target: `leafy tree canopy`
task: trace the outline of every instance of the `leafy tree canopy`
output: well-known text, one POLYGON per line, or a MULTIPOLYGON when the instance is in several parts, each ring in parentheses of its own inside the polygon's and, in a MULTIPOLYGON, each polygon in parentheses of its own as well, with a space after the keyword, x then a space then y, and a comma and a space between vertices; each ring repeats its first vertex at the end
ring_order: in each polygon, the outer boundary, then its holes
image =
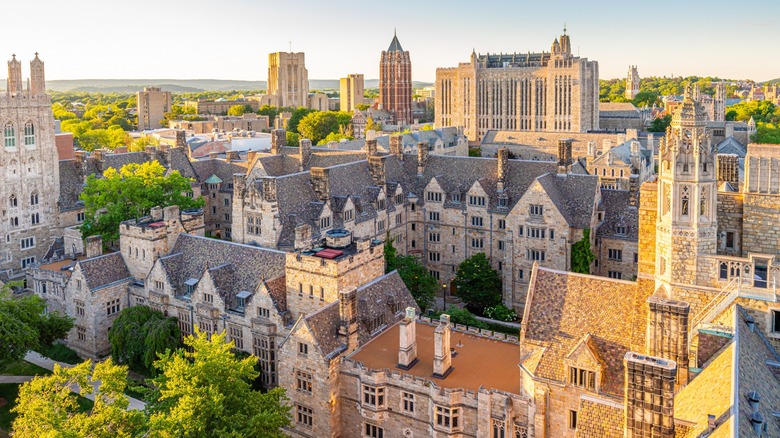
POLYGON ((671 124, 672 116, 671 114, 667 114, 662 117, 658 117, 651 121, 651 125, 648 129, 649 132, 665 132, 668 126, 671 124))
POLYGON ((572 245, 571 262, 571 271, 584 274, 590 274, 590 265, 596 259, 591 247, 590 236, 590 229, 585 229, 583 232, 583 238, 572 245))
POLYGON ((198 208, 204 205, 202 198, 194 199, 185 195, 192 192, 189 179, 180 175, 176 170, 165 176, 165 169, 157 160, 141 164, 133 163, 125 165, 118 171, 113 168, 108 168, 100 179, 90 174, 80 198, 84 203, 85 219, 80 229, 84 237, 100 234, 107 243, 119 239, 119 225, 123 221, 148 215, 152 207, 178 205, 181 209, 198 208))
POLYGON ((297 127, 297 130, 303 138, 307 138, 311 140, 313 144, 319 144, 330 134, 341 134, 346 138, 352 129, 347 129, 351 122, 352 115, 348 112, 316 111, 308 114, 301 119, 297 127))
POLYGON ((246 104, 244 105, 235 105, 230 107, 227 112, 227 115, 232 116, 240 116, 246 113, 250 113, 253 111, 250 105, 246 104))
POLYGON ((120 363, 128 365, 132 370, 147 375, 154 374, 155 370, 153 366, 158 355, 170 350, 175 350, 181 346, 180 339, 181 335, 176 318, 170 317, 165 317, 163 313, 145 306, 134 306, 123 309, 115 320, 109 333, 109 339, 111 346, 112 357, 120 363))
POLYGON ((420 262, 416 257, 410 255, 404 256, 396 256, 397 251, 394 247, 391 240, 387 239, 384 247, 384 251, 386 263, 386 272, 397 270, 401 278, 419 307, 424 311, 433 304, 435 295, 440 287, 437 281, 420 262))
POLYGON ((492 267, 487 256, 483 253, 477 253, 462 262, 458 267, 455 280, 459 297, 460 297, 466 302, 468 307, 479 314, 483 313, 485 308, 502 303, 502 289, 501 280, 498 274, 492 267))
MULTIPOLYGON (((298 126, 301 120, 307 115, 314 112, 318 112, 316 110, 305 108, 307 107, 297 107, 299 108, 292 109, 290 118, 287 123, 287 130, 297 133, 300 133, 298 126)), ((312 139, 313 143, 317 143, 312 139)))

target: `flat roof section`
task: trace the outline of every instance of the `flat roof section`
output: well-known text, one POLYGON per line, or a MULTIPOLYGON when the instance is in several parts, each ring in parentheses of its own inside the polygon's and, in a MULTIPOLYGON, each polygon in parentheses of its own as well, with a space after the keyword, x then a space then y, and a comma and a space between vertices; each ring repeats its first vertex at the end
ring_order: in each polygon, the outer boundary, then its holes
POLYGON ((450 388, 461 388, 476 391, 482 386, 519 395, 521 385, 519 363, 520 347, 515 344, 477 336, 453 330, 451 332, 451 346, 457 353, 452 359, 452 372, 444 379, 433 378, 434 331, 435 327, 417 321, 416 326, 418 361, 410 370, 397 369, 399 345, 399 324, 397 323, 353 354, 350 359, 361 362, 370 369, 389 369, 429 379, 441 387, 450 388))

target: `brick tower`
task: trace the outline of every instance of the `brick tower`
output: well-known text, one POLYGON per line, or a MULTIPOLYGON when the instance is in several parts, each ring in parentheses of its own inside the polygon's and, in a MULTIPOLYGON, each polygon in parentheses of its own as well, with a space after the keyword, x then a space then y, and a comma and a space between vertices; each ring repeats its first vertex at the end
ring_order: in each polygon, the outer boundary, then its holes
POLYGON ((408 50, 404 52, 395 34, 387 51, 382 51, 380 63, 380 107, 394 114, 395 123, 401 125, 412 123, 412 81, 410 56, 408 50))

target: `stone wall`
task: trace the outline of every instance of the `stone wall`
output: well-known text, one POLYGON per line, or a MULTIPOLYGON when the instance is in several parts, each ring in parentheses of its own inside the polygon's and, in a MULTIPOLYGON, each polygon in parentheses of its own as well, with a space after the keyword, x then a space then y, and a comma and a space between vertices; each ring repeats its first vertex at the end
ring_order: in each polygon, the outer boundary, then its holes
POLYGON ((613 237, 601 237, 595 251, 599 266, 595 269, 596 275, 627 280, 636 279, 639 255, 638 250, 638 243, 632 240, 613 237), (621 252, 621 259, 610 258, 610 250, 616 250, 621 252), (615 275, 619 272, 619 276, 615 275))
POLYGON ((740 193, 722 192, 718 192, 717 201, 718 238, 717 253, 719 254, 733 256, 742 256, 743 228, 743 205, 744 195, 740 193), (727 247, 727 233, 733 233, 733 245, 731 248, 727 247))
POLYGON ((778 245, 780 241, 780 195, 744 193, 744 214, 742 251, 744 255, 747 251, 755 253, 770 254, 776 255, 780 253, 778 245))

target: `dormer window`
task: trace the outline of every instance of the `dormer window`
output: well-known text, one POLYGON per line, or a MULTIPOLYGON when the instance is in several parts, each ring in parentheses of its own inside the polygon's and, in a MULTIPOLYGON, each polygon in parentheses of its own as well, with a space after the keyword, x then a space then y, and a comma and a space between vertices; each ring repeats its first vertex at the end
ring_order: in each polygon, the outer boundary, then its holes
POLYGON ((498 206, 501 208, 506 208, 508 205, 508 199, 505 197, 500 197, 498 200, 498 206))
POLYGON ((251 293, 247 291, 240 291, 236 296, 236 310, 241 311, 242 311, 242 313, 246 306, 247 301, 251 297, 251 293))
POLYGON ((426 195, 426 200, 430 202, 441 202, 442 200, 442 193, 438 192, 428 191, 426 195))
POLYGON ((384 198, 380 199, 379 198, 377 202, 378 204, 378 210, 384 210, 386 207, 386 203, 384 198))
POLYGON ((624 226, 619 225, 617 226, 616 227, 616 234, 619 235, 626 235, 626 227, 624 226))
POLYGON ((484 207, 486 205, 486 201, 484 196, 475 196, 471 195, 470 197, 469 195, 469 205, 472 206, 484 207))
POLYGON ((569 367, 569 384, 589 390, 594 391, 595 389, 596 373, 588 370, 574 367, 569 367))
POLYGON ((452 196, 452 202, 454 202, 458 203, 462 202, 462 197, 460 193, 453 193, 452 196))
POLYGON ((185 295, 190 296, 192 295, 197 285, 198 281, 197 279, 191 278, 185 281, 185 295))
POLYGON ((403 204, 404 200, 404 198, 403 193, 397 193, 395 197, 395 203, 396 205, 400 205, 403 204))
POLYGON ((320 227, 321 229, 325 229, 330 228, 331 224, 331 217, 329 216, 325 216, 320 219, 320 227))
POLYGON ((343 219, 345 222, 354 220, 354 211, 353 209, 349 209, 349 210, 344 211, 344 217, 343 219))

